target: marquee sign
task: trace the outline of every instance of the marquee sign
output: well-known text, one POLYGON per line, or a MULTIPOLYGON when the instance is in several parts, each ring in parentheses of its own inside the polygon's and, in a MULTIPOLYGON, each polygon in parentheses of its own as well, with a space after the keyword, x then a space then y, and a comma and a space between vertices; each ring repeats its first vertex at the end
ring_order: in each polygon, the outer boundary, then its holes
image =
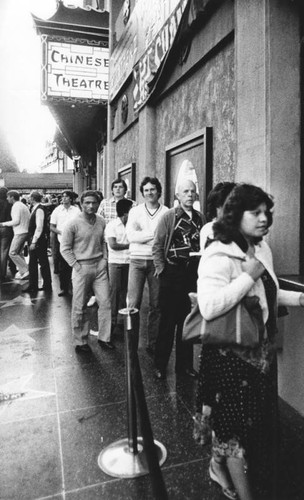
POLYGON ((44 100, 71 100, 96 103, 108 99, 109 48, 102 47, 95 45, 70 43, 47 40, 46 47, 46 54, 44 100))

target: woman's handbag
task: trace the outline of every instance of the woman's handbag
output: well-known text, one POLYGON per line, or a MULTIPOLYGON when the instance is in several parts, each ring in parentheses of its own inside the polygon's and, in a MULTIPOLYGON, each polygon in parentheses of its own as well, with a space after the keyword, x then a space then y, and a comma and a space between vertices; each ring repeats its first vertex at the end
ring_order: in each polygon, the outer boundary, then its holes
POLYGON ((188 294, 191 304, 191 311, 186 317, 184 322, 182 336, 182 340, 186 342, 195 344, 196 343, 201 343, 202 337, 202 326, 203 318, 200 312, 197 300, 197 294, 192 292, 188 294))
POLYGON ((246 296, 235 306, 225 313, 218 317, 208 321, 203 318, 200 313, 197 301, 197 293, 189 293, 192 308, 185 320, 183 332, 183 340, 187 342, 196 343, 201 342, 205 344, 212 344, 225 346, 236 345, 253 348, 259 344, 263 338, 265 329, 261 308, 259 302, 258 296, 246 296))

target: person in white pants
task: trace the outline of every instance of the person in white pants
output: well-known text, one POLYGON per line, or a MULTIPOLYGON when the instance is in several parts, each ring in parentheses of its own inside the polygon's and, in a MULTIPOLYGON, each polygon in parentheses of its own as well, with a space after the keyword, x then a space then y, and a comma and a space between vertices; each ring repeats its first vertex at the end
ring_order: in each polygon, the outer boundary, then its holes
POLYGON ((23 254, 24 245, 28 238, 28 231, 30 216, 30 212, 27 206, 20 201, 19 202, 20 196, 19 191, 11 190, 7 192, 7 199, 12 205, 11 216, 11 220, 0 223, 0 227, 13 227, 14 236, 10 246, 9 256, 18 269, 18 273, 15 276, 16 279, 26 279, 29 275, 28 267, 23 254))

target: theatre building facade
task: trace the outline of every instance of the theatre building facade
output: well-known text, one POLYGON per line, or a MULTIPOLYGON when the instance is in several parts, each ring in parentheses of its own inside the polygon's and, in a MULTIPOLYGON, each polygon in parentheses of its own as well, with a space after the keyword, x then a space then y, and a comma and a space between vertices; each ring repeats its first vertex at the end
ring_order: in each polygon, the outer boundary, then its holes
MULTIPOLYGON (((303 198, 302 149, 303 67, 301 47, 303 32, 303 8, 300 1, 284 0, 179 0, 154 0, 152 9, 145 0, 113 1, 110 16, 110 62, 107 163, 101 175, 104 191, 109 194, 111 180, 118 175, 127 180, 131 196, 140 202, 139 183, 145 175, 157 175, 163 186, 163 200, 169 207, 173 204, 177 185, 182 178, 190 178, 196 182, 199 194, 197 204, 204 212, 208 191, 219 181, 242 181, 257 184, 275 197, 274 223, 268 239, 273 251, 276 272, 281 278, 283 287, 303 289, 304 261, 303 249, 304 237, 303 198)), ((288 315, 278 319, 283 344, 279 354, 279 391, 283 399, 304 415, 303 357, 304 353, 304 310, 290 310, 288 315)))
POLYGON ((66 6, 64 1, 60 0, 57 4, 57 10, 50 19, 42 19, 32 15, 36 29, 41 41, 41 103, 47 106, 55 119, 57 126, 54 140, 56 147, 60 150, 59 161, 63 158, 62 153, 69 157, 73 166, 73 189, 79 194, 87 188, 97 189, 97 174, 103 161, 107 127, 108 72, 109 58, 108 40, 109 36, 109 12, 100 8, 105 7, 106 2, 89 0, 83 0, 83 7, 73 7, 74 1, 70 2, 71 6, 66 6))

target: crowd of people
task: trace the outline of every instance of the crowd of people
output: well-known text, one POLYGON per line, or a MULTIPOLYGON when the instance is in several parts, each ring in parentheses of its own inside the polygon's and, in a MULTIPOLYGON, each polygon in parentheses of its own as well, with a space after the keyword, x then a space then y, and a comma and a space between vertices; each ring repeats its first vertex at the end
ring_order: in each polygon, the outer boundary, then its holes
MULTIPOLYGON (((56 232, 56 223, 51 230, 50 220, 52 212, 57 209, 61 210, 65 203, 67 195, 74 204, 77 198, 76 193, 68 191, 63 192, 59 199, 55 197, 44 196, 37 190, 32 190, 28 197, 22 197, 17 190, 8 190, 2 186, 0 190, 0 258, 1 266, 0 279, 2 283, 7 277, 8 267, 16 280, 28 281, 28 286, 22 289, 22 293, 34 293, 39 290, 52 291, 52 282, 50 266, 48 258, 51 252, 50 246, 54 248, 53 254, 54 270, 58 274, 59 261, 63 261, 60 257, 60 252, 55 250, 59 244, 59 234, 56 234, 56 240, 50 236, 56 232), (42 286, 39 286, 39 273, 42 279, 42 286), (26 259, 27 254, 29 258, 27 263, 26 259)), ((80 209, 73 205, 73 209, 79 211, 80 209)))
MULTIPOLYGON (((278 444, 277 383, 277 366, 276 362, 278 305, 304 307, 304 294, 280 290, 273 268, 271 251, 264 239, 272 223, 274 200, 264 190, 251 184, 218 183, 207 197, 207 223, 204 215, 193 208, 197 197, 196 184, 187 178, 176 189, 177 205, 170 209, 161 203, 162 185, 156 177, 145 176, 140 185, 141 204, 127 198, 127 186, 123 179, 115 179, 112 184, 112 197, 104 200, 101 191, 87 190, 81 194, 79 206, 75 202, 75 193, 66 190, 62 194, 60 204, 48 212, 39 192, 32 191, 29 198, 31 210, 21 201, 18 192, 0 188, 0 225, 1 281, 6 277, 9 258, 18 271, 15 278, 29 281, 28 288, 22 292, 33 293, 38 290, 38 264, 40 268, 44 291, 52 291, 52 282, 47 247, 52 246, 54 273, 59 275, 60 297, 72 294, 71 326, 76 353, 87 354, 91 349, 89 343, 90 323, 88 309, 96 301, 98 308, 98 343, 103 350, 114 350, 113 330, 122 326, 119 310, 126 306, 140 310, 146 283, 149 298, 146 338, 146 352, 155 359, 155 380, 166 379, 169 359, 175 342, 175 370, 177 374, 198 379, 194 423, 194 438, 202 444, 211 443, 210 478, 217 483, 227 498, 245 500, 276 498, 278 444), (191 308, 189 293, 196 293, 201 316, 208 322, 224 315, 248 296, 257 297, 263 323, 263 334, 256 345, 202 343, 199 374, 193 369, 193 345, 183 342, 183 324, 191 308), (24 246, 27 242, 29 251, 29 263, 24 257, 24 246)), ((135 345, 139 345, 140 326, 138 313, 133 322, 135 345)))

